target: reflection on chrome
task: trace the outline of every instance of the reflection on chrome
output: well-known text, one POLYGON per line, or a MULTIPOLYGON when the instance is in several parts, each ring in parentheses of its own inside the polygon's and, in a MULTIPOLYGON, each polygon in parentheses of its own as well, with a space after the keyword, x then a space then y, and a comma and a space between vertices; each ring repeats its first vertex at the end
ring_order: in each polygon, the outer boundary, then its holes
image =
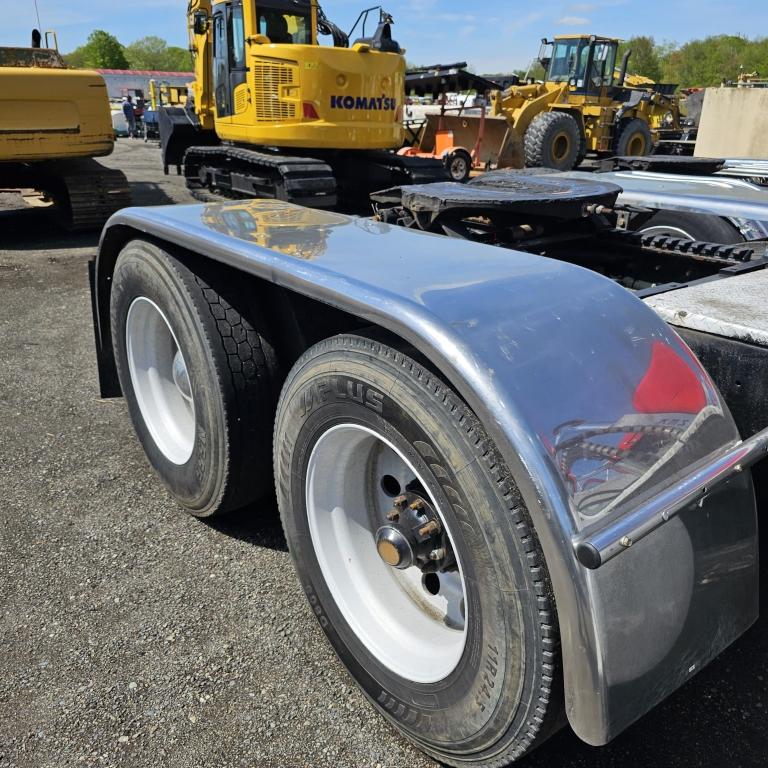
POLYGON ((327 249, 327 242, 332 228, 349 224, 347 217, 327 211, 305 208, 277 200, 250 200, 228 204, 215 204, 206 206, 202 216, 203 223, 211 229, 226 235, 257 244, 264 248, 306 260, 311 260, 323 255, 327 249))
POLYGON ((627 413, 611 423, 567 422, 557 427, 554 433, 553 453, 559 472, 570 488, 574 509, 585 521, 604 515, 616 508, 636 493, 672 480, 677 473, 712 450, 712 441, 706 434, 711 426, 716 430, 722 422, 723 412, 716 398, 704 388, 701 378, 694 372, 695 358, 685 356, 668 344, 654 341, 648 368, 635 389, 632 401, 633 412, 627 413))

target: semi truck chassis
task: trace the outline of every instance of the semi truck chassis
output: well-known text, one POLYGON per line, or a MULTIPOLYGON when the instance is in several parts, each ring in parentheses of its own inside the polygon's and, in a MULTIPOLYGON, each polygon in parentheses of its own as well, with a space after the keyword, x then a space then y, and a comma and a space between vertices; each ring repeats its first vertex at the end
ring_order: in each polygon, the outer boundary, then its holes
MULTIPOLYGON (((758 610, 757 512, 751 468, 768 452, 765 386, 744 381, 745 367, 731 364, 748 348, 763 380, 768 322, 753 312, 752 327, 710 318, 700 286, 716 291, 766 277, 765 241, 709 243, 665 235, 644 236, 631 228, 665 207, 690 214, 768 222, 768 204, 742 188, 725 200, 692 181, 661 190, 629 172, 582 179, 579 174, 489 176, 474 186, 444 184, 404 187, 375 195, 376 218, 356 218, 269 200, 120 211, 106 227, 90 274, 102 396, 127 396, 135 425, 151 460, 175 496, 191 508, 158 451, 146 405, 129 348, 150 343, 131 336, 131 316, 158 310, 171 333, 168 380, 199 410, 202 372, 186 366, 177 337, 196 315, 127 291, 129 265, 168 265, 198 286, 221 334, 221 346, 240 368, 225 373, 236 385, 248 362, 272 371, 263 421, 253 430, 268 430, 276 417, 275 464, 281 513, 304 588, 322 627, 376 708, 425 751, 452 764, 502 765, 524 754, 552 729, 551 713, 562 690, 564 712, 575 733, 592 745, 605 744, 697 672, 755 622, 758 610), (306 419, 348 400, 381 426, 380 438, 410 465, 391 416, 413 374, 484 436, 484 454, 520 504, 490 510, 489 545, 514 521, 535 564, 544 672, 526 724, 510 725, 494 746, 482 746, 476 733, 444 733, 439 724, 443 705, 426 668, 442 656, 412 667, 400 657, 385 664, 415 683, 405 689, 354 648, 367 637, 364 627, 341 652, 331 569, 320 584, 306 576, 303 549, 310 537, 322 555, 313 493, 329 504, 352 446, 364 446, 360 432, 379 428, 338 424, 314 444, 306 475, 286 470, 301 434, 290 431, 291 406, 306 419), (360 367, 360 385, 340 362, 366 353, 404 366, 385 391, 360 367), (220 298, 214 279, 248 299, 238 307, 220 298), (339 466, 314 460, 324 439, 339 466), (305 506, 312 534, 301 533, 298 509, 305 506), (315 489, 310 477, 337 478, 315 489), (702 357, 700 364, 674 327, 702 357)), ((466 552, 425 480, 400 488, 382 528, 370 534, 383 561, 398 568, 407 549, 424 576, 449 574, 468 591, 466 552), (413 539, 402 523, 418 512, 413 539)), ((500 706, 499 649, 478 644, 461 656, 480 679, 462 728, 481 721, 488 706, 500 706)), ((249 471, 262 490, 272 482, 269 455, 253 454, 249 471)), ((454 483, 444 504, 470 507, 469 491, 454 483)), ((467 604, 486 605, 482 594, 460 604, 465 633, 473 632, 467 604)), ((419 449, 428 464, 435 452, 427 426, 419 449)), ((357 619, 341 611, 345 628, 357 619)), ((527 555, 509 549, 509 562, 527 555)), ((435 457, 433 471, 448 478, 435 457)))

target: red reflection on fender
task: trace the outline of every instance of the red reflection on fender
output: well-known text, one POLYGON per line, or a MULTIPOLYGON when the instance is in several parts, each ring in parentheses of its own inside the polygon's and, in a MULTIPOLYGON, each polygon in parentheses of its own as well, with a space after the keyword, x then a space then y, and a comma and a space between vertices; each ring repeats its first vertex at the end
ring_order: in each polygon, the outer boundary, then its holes
POLYGON ((633 406, 638 413, 682 413, 697 414, 704 408, 707 402, 706 393, 699 379, 686 362, 676 351, 666 344, 656 341, 653 345, 650 363, 645 375, 636 389, 633 399, 633 406))

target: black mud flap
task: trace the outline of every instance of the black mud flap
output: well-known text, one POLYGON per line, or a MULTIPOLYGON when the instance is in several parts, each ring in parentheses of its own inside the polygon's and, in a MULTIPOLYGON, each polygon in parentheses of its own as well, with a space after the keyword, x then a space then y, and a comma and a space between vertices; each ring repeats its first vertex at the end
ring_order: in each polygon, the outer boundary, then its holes
POLYGON ((88 261, 88 271, 95 342, 100 395, 104 399, 121 397, 122 393, 118 378, 111 346, 111 339, 104 341, 100 320, 96 287, 96 259, 88 261))

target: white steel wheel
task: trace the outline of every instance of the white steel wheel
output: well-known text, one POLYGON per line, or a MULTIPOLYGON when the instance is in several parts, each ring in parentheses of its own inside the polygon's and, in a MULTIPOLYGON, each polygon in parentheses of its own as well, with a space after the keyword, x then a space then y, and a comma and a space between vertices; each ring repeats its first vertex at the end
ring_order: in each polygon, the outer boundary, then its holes
POLYGON ((235 276, 219 266, 196 261, 188 265, 153 243, 137 239, 124 245, 115 264, 110 292, 110 324, 116 371, 134 428, 149 461, 175 499, 194 516, 207 517, 247 506, 273 486, 269 459, 276 388, 277 365, 259 308, 256 293, 242 275, 235 276))
POLYGON ((137 297, 130 306, 126 322, 126 351, 132 385, 143 420, 158 448, 169 461, 177 465, 185 464, 192 456, 195 439, 195 412, 190 380, 185 359, 173 330, 165 315, 155 303, 146 297, 137 297))
POLYGON ((379 341, 374 328, 370 335, 345 334, 322 341, 305 352, 288 375, 276 410, 274 455, 276 492, 285 536, 308 603, 335 651, 375 708, 418 746, 445 764, 469 768, 496 768, 523 754, 548 735, 559 721, 558 648, 546 566, 515 483, 475 415, 448 386, 402 351, 379 341))
POLYGON ((660 210, 636 228, 641 235, 664 236, 722 244, 735 244, 744 241, 744 237, 730 221, 717 216, 691 213, 671 210, 660 210))
MULTIPOLYGON (((384 666, 405 679, 419 683, 434 683, 447 677, 458 665, 466 644, 466 591, 459 561, 450 571, 425 573, 416 563, 402 570, 385 561, 387 541, 377 548, 377 532, 387 527, 395 500, 409 488, 428 494, 425 483, 405 456, 388 440, 367 427, 352 423, 336 425, 321 435, 314 446, 307 466, 306 507, 313 547, 325 581, 343 617, 369 652, 384 666)), ((430 496, 429 503, 445 528, 445 520, 430 496)), ((450 541, 450 530, 444 529, 450 541)))

